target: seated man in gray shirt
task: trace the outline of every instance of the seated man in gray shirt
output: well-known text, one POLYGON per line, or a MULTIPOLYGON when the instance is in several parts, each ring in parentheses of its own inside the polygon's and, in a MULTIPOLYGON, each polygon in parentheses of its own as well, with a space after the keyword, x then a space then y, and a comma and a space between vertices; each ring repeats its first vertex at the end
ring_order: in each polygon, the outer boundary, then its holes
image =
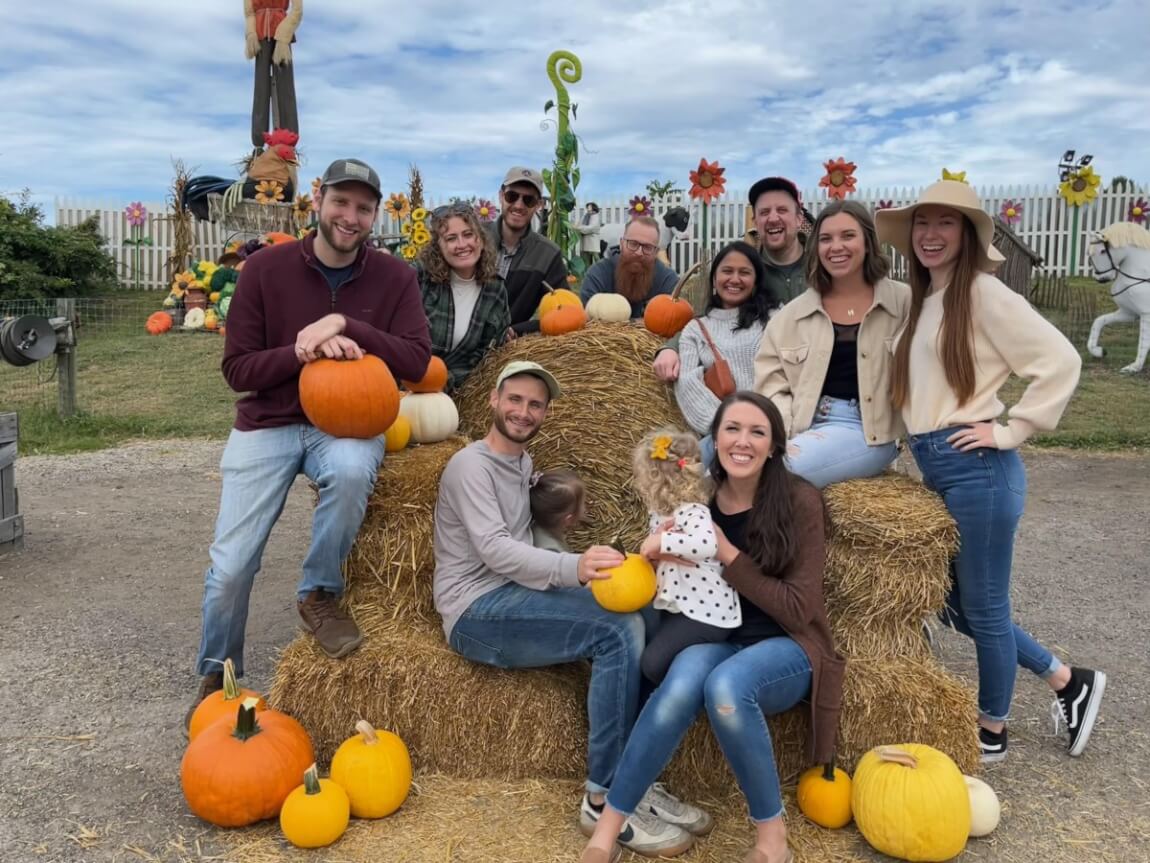
MULTIPOLYGON (((468 659, 502 668, 538 667, 590 659, 592 669, 588 697, 589 740, 587 790, 581 805, 580 826, 590 836, 637 714, 641 676, 639 660, 646 641, 644 620, 638 613, 620 614, 603 610, 585 586, 591 579, 610 577, 599 571, 621 564, 624 556, 608 546, 592 546, 580 555, 533 547, 528 489, 534 465, 524 446, 541 428, 551 400, 562 394, 556 378, 535 362, 517 361, 503 367, 490 398, 494 421, 487 435, 455 453, 442 474, 435 515, 434 546, 434 598, 450 647, 468 659)), ((649 806, 630 818, 619 842, 647 854, 682 841, 685 832, 673 821, 696 818, 698 813, 655 785, 644 800, 649 806)))

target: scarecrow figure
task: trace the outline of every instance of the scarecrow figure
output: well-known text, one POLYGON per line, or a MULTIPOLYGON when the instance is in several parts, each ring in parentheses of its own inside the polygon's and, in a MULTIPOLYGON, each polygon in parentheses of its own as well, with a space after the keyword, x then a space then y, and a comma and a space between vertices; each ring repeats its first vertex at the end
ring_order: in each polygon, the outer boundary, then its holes
POLYGON ((287 129, 297 133, 299 129, 293 74, 291 45, 295 40, 295 33, 302 18, 302 0, 244 0, 246 56, 255 60, 254 98, 252 116, 252 144, 259 149, 264 143, 264 134, 272 129, 287 129))

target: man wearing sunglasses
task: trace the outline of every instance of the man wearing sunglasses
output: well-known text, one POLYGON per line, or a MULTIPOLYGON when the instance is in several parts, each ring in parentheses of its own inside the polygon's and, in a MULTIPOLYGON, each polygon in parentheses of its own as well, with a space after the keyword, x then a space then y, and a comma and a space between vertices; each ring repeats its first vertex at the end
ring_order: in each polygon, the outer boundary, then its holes
POLYGON ((641 318, 648 301, 656 295, 672 293, 679 277, 670 267, 658 260, 660 233, 659 223, 650 216, 638 216, 627 222, 618 252, 599 261, 589 268, 584 277, 581 290, 581 298, 585 305, 594 294, 617 293, 625 297, 631 305, 631 318, 641 318))
POLYGON ((503 282, 507 295, 511 324, 511 336, 538 330, 538 321, 532 318, 546 290, 544 282, 556 288, 566 286, 567 272, 565 261, 558 246, 532 228, 532 220, 541 207, 544 190, 542 175, 534 169, 518 166, 507 171, 500 190, 501 214, 492 227, 493 234, 499 253, 498 276, 503 282))

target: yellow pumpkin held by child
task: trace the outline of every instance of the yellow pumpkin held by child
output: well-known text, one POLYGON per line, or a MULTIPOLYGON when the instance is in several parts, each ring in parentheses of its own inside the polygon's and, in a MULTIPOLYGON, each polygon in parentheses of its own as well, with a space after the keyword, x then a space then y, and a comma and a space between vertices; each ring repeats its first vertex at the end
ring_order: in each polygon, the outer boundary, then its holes
POLYGON ((607 610, 622 613, 634 612, 650 603, 654 598, 657 588, 656 574, 650 562, 638 554, 629 553, 622 564, 604 571, 612 576, 607 579, 595 579, 590 582, 591 591, 598 604, 607 610))

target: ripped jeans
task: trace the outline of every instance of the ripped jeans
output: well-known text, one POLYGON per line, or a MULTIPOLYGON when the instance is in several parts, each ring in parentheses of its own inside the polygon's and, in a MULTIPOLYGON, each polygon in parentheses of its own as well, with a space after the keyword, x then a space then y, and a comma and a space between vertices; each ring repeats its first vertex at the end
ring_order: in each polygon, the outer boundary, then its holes
POLYGON ((888 467, 897 455, 896 443, 890 442, 871 446, 866 442, 858 401, 823 396, 820 400, 811 426, 807 430, 792 437, 788 443, 787 465, 792 472, 802 477, 821 489, 832 483, 853 479, 877 476, 888 467))
POLYGON ((672 663, 665 679, 646 702, 631 732, 606 799, 612 809, 630 816, 646 791, 666 767, 694 719, 705 706, 710 725, 747 800, 751 818, 758 823, 781 816, 783 807, 772 742, 765 715, 783 713, 809 695, 813 671, 804 650, 789 637, 773 637, 748 646, 733 642, 693 645, 683 650, 672 663))

